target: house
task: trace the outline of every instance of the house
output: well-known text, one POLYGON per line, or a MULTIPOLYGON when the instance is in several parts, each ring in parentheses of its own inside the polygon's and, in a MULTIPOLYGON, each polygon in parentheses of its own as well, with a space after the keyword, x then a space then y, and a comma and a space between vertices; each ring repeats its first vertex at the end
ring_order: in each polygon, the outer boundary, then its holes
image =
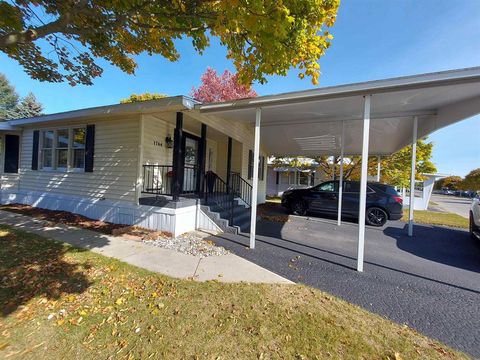
POLYGON ((296 164, 292 165, 290 159, 277 159, 274 157, 269 157, 267 164, 267 188, 266 192, 267 196, 281 196, 285 190, 292 189, 305 188, 310 186, 314 186, 329 179, 328 175, 323 170, 313 159, 301 157, 295 159, 296 164))
MULTIPOLYGON (((194 109, 195 101, 187 97, 180 96, 138 103, 110 105, 0 123, 1 175, 1 203, 21 203, 54 210, 65 210, 93 218, 121 224, 135 224, 143 227, 171 232, 175 235, 197 229, 216 231, 237 231, 239 227, 248 228, 252 190, 251 182, 253 171, 253 127, 247 124, 237 123, 201 113, 194 109)), ((264 202, 266 193, 266 166, 265 155, 262 151, 259 173, 258 202, 264 202)))
MULTIPOLYGON (((93 218, 169 231, 176 235, 194 229, 234 231, 249 229, 249 248, 256 248, 256 204, 264 201, 266 190, 266 154, 288 156, 340 156, 343 171, 343 159, 360 153, 362 158, 387 156, 411 144, 410 188, 415 188, 416 141, 435 131, 480 113, 480 67, 475 67, 327 87, 211 104, 196 104, 194 100, 181 96, 142 103, 114 105, 9 121, 1 126, 3 163, 1 203, 19 202, 47 208, 68 210, 93 218)), ((368 163, 363 161, 360 168, 360 186, 357 261, 357 271, 363 271, 367 198, 368 163)), ((408 215, 408 235, 413 236, 414 214, 412 205, 408 215)), ((341 224, 342 188, 339 188, 337 222, 341 224)), ((414 192, 410 193, 410 202, 414 203, 414 192)))

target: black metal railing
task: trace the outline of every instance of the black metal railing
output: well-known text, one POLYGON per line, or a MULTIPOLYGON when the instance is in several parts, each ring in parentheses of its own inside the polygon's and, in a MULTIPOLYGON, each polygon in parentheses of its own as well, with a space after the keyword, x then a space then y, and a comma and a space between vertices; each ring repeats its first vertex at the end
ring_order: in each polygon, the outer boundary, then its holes
POLYGON ((249 206, 251 206, 252 196, 252 185, 250 184, 244 179, 240 175, 240 173, 234 172, 230 172, 230 186, 233 190, 236 197, 238 197, 249 206))
POLYGON ((170 165, 143 165, 143 178, 142 193, 154 194, 157 195, 171 195, 172 188, 173 174, 173 167, 170 165))
POLYGON ((217 205, 221 210, 223 212, 227 213, 229 218, 229 225, 233 225, 233 213, 235 205, 234 198, 235 198, 235 194, 231 187, 219 177, 216 174, 207 172, 205 176, 204 193, 205 200, 206 204, 212 205, 217 205))
MULTIPOLYGON (((142 193, 161 195, 172 195, 172 183, 174 180, 173 166, 169 165, 152 165, 148 164, 143 166, 143 178, 142 193)), ((182 189, 180 194, 193 194, 198 192, 198 183, 197 179, 198 173, 198 168, 195 166, 187 165, 184 167, 183 182, 182 189)))

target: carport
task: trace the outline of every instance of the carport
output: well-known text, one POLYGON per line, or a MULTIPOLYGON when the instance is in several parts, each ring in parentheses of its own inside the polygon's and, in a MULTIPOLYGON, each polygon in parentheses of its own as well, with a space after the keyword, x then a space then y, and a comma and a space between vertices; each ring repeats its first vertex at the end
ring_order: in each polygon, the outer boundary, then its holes
MULTIPOLYGON (((416 140, 439 129, 480 113, 480 67, 470 68, 315 89, 221 103, 198 105, 197 109, 205 113, 235 122, 255 124, 252 207, 251 216, 250 248, 255 248, 257 195, 258 191, 258 165, 261 146, 269 155, 304 156, 332 155, 343 156, 361 155, 363 160, 371 156, 382 156, 391 154, 408 145, 413 144, 410 180, 411 188, 414 188, 415 172, 416 140)), ((361 172, 358 237, 357 270, 363 272, 368 161, 362 161, 361 172)), ((413 235, 413 205, 409 213, 408 235, 413 235)), ((338 224, 341 222, 342 185, 339 191, 338 224)), ((414 192, 410 191, 410 204, 413 203, 414 192)), ((343 179, 343 168, 340 172, 340 184, 343 179)))

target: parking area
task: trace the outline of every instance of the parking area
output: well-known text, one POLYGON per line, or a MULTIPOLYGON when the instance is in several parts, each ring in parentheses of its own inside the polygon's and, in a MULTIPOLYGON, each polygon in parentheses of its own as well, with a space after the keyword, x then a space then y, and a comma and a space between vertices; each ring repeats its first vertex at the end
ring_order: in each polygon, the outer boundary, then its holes
POLYGON ((453 347, 466 352, 476 357, 480 357, 480 246, 480 242, 472 241, 467 232, 463 230, 416 224, 413 237, 408 237, 405 228, 406 224, 400 221, 389 222, 382 228, 366 228, 365 267, 363 273, 355 271, 356 264, 358 224, 348 222, 339 227, 334 220, 304 217, 290 217, 288 223, 260 220, 257 226, 257 241, 255 250, 248 249, 248 234, 242 235, 222 234, 211 238, 214 242, 251 261, 291 280, 316 287, 399 323, 404 323, 426 335, 440 340, 453 347))
POLYGON ((431 199, 429 206, 429 209, 436 211, 454 213, 464 217, 468 219, 470 207, 473 199, 453 196, 444 195, 436 194, 432 194, 431 199))

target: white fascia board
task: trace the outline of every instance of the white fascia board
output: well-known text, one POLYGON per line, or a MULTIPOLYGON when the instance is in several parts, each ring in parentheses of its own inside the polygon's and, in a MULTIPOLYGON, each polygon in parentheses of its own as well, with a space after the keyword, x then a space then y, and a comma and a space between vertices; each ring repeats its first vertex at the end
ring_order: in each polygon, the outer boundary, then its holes
POLYGON ((28 118, 11 120, 7 121, 10 125, 19 126, 41 123, 58 121, 73 120, 94 117, 102 117, 114 115, 123 115, 134 114, 153 113, 159 111, 190 110, 194 108, 195 104, 199 104, 199 102, 191 98, 183 96, 176 96, 174 97, 168 97, 161 99, 123 104, 116 104, 104 106, 82 109, 28 118))
POLYGON ((273 106, 288 103, 303 102, 340 97, 350 96, 367 95, 392 91, 397 91, 429 87, 450 85, 460 83, 466 83, 480 81, 480 67, 469 68, 452 70, 409 76, 379 80, 335 86, 321 88, 303 91, 292 92, 279 94, 219 103, 201 104, 196 105, 195 108, 205 112, 218 112, 246 108, 273 106))
POLYGON ((13 126, 8 122, 10 121, 2 121, 4 122, 0 122, 0 131, 21 131, 21 128, 13 126))

